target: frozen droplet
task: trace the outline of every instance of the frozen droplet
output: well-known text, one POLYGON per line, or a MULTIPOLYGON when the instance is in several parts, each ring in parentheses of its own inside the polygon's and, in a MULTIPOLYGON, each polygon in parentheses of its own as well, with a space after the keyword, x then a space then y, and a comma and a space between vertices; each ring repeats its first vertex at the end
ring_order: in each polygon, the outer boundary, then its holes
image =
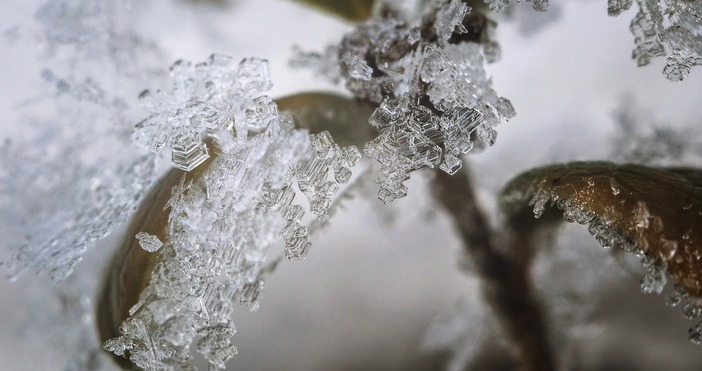
POLYGON ((664 271, 660 268, 656 267, 657 268, 650 269, 644 276, 641 282, 641 291, 646 294, 654 293, 659 294, 661 293, 667 281, 664 271))
POLYGON ((702 313, 702 305, 700 305, 694 302, 689 302, 683 306, 682 311, 683 316, 687 319, 693 319, 699 317, 702 313))
POLYGON ((145 232, 138 232, 135 237, 137 238, 141 247, 145 250, 149 252, 154 252, 160 249, 164 245, 157 236, 149 234, 145 232))
POLYGON ((529 202, 529 206, 533 206, 533 212, 536 219, 540 218, 544 211, 547 203, 551 197, 549 193, 541 189, 537 191, 529 202))
POLYGON ((621 191, 620 185, 619 184, 616 179, 612 177, 611 179, 610 177, 610 187, 613 195, 618 195, 621 191))
POLYGON ((444 40, 449 40, 453 33, 463 33, 467 32, 462 23, 465 16, 471 9, 464 3, 458 0, 453 0, 441 8, 437 13, 434 25, 437 35, 444 40))
POLYGON ((688 331, 689 340, 694 344, 700 346, 702 345, 702 323, 698 323, 690 328, 688 331))
POLYGON ((676 285, 672 292, 666 297, 666 302, 664 303, 668 306, 673 307, 677 307, 683 300, 687 298, 688 295, 686 293, 682 288, 676 285))
POLYGON ((651 216, 648 210, 647 204, 643 201, 637 201, 635 205, 633 210, 634 214, 635 222, 636 227, 640 229, 647 229, 650 224, 650 220, 651 216))

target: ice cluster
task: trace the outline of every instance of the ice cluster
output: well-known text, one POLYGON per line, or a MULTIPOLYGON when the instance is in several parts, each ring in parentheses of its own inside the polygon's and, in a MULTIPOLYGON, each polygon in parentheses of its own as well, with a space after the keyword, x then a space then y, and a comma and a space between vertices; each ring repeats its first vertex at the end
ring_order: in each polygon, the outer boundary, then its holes
POLYGON ((29 83, 19 83, 12 90, 16 95, 6 96, 7 114, 2 127, 4 140, 0 145, 0 228, 3 273, 15 280, 25 271, 49 276, 56 284, 47 284, 45 277, 23 277, 21 302, 27 300, 32 317, 8 315, 23 331, 13 334, 5 332, 27 352, 34 351, 37 358, 47 356, 52 368, 70 370, 94 369, 99 367, 102 351, 96 338, 91 298, 96 280, 70 276, 77 269, 87 276, 98 277, 100 273, 100 250, 85 258, 85 253, 121 225, 133 212, 155 179, 158 171, 152 155, 135 149, 126 140, 140 113, 135 91, 164 77, 156 68, 163 65, 160 50, 134 21, 145 10, 141 3, 104 0, 40 0, 21 4, 28 13, 35 7, 28 20, 5 15, 6 20, 12 23, 13 37, 1 39, 7 60, 23 68, 12 70, 30 74, 29 83), (76 267, 83 259, 90 262, 76 267), (35 350, 26 350, 25 345, 31 345, 35 350))
MULTIPOLYGON (((510 3, 510 0, 484 0, 489 7, 491 11, 501 12, 505 10, 510 3)), ((514 2, 518 3, 527 2, 531 2, 534 10, 539 11, 547 11, 549 4, 549 0, 515 0, 514 2)), ((610 4, 611 2, 614 0, 610 0, 610 4)))
MULTIPOLYGON (((631 57, 636 60, 638 66, 648 65, 654 57, 666 57, 666 63, 663 72, 667 79, 674 81, 681 81, 690 74, 692 67, 702 64, 702 0, 670 0, 666 1, 648 0, 635 0, 639 9, 630 24, 630 29, 635 38, 635 47, 631 57)), ((631 8, 634 0, 608 0, 607 11, 610 16, 617 16, 631 8)), ((492 11, 503 11, 509 4, 511 0, 485 0, 492 11)), ((544 11, 548 6, 548 0, 532 0, 532 4, 535 10, 544 11)), ((514 2, 524 2, 518 0, 514 2)))
POLYGON ((459 0, 454 0, 437 7, 430 7, 426 13, 413 19, 407 19, 391 9, 358 25, 353 31, 346 35, 338 46, 330 47, 323 53, 305 53, 298 51, 291 64, 295 66, 308 66, 327 76, 338 72, 346 82, 346 86, 355 97, 379 105, 368 121, 379 133, 378 137, 366 144, 363 154, 381 164, 376 181, 380 186, 379 198, 386 203, 405 196, 407 191, 404 181, 408 179, 411 172, 424 167, 438 167, 451 175, 462 167, 461 156, 469 152, 477 140, 479 144, 493 145, 496 138, 496 126, 511 119, 515 113, 510 101, 498 96, 493 89, 484 69, 484 63, 499 59, 499 47, 490 37, 495 24, 479 13, 470 13, 471 8, 459 0))
POLYGON ((133 125, 136 99, 131 98, 138 85, 158 78, 152 67, 160 52, 147 40, 139 36, 129 24, 129 18, 137 12, 125 4, 108 1, 59 1, 46 1, 36 10, 37 29, 26 28, 18 37, 27 39, 28 45, 37 43, 41 52, 39 94, 15 108, 26 113, 22 123, 15 126, 18 134, 0 145, 0 207, 6 245, 17 252, 12 259, 2 263, 14 280, 25 269, 49 273, 54 280, 62 280, 68 276, 87 250, 123 223, 134 209, 155 177, 154 157, 135 151, 124 151, 131 146, 123 140, 133 125))
POLYGON ((297 189, 308 198, 310 209, 319 219, 326 219, 333 195, 351 176, 350 168, 360 160, 360 151, 354 147, 339 148, 327 131, 311 135, 304 130, 294 129, 291 115, 278 113, 276 105, 265 93, 272 86, 266 60, 246 59, 238 63, 226 56, 212 55, 207 62, 195 65, 185 61, 177 61, 171 69, 174 85, 171 91, 144 92, 141 99, 152 112, 151 116, 137 125, 133 137, 135 142, 151 150, 171 149, 173 167, 187 170, 206 165, 204 174, 188 181, 183 177, 166 206, 169 210, 167 239, 162 242, 147 234, 138 234, 141 246, 148 250, 160 249, 161 253, 148 285, 120 329, 122 336, 108 340, 104 347, 120 356, 128 351, 130 360, 140 367, 151 370, 188 365, 190 345, 196 341, 196 348, 210 363, 212 369, 224 369, 224 362, 237 352, 230 340, 236 330, 231 321, 233 306, 239 303, 255 311, 263 285, 262 276, 270 247, 282 239, 285 244, 285 255, 290 259, 303 259, 310 248, 308 230, 302 220, 305 208, 293 202, 297 189), (211 162, 203 164, 211 156, 211 162))
MULTIPOLYGON (((555 193, 542 188, 535 193, 529 203, 533 208, 534 216, 538 218, 542 215, 548 203, 556 205, 563 213, 563 217, 567 222, 588 225, 588 231, 603 248, 610 249, 617 249, 634 254, 641 262, 644 273, 640 287, 642 293, 649 294, 654 293, 659 294, 663 292, 668 281, 667 262, 673 260, 679 245, 675 240, 661 241, 660 256, 653 256, 640 245, 623 235, 621 231, 609 222, 560 197, 555 193)), ((672 307, 682 306, 682 315, 689 320, 697 319, 702 317, 702 302, 697 298, 691 297, 683 287, 676 285, 666 299, 666 304, 672 307)), ((663 223, 660 218, 651 214, 645 201, 637 201, 631 213, 636 222, 635 226, 636 230, 642 233, 649 228, 662 229, 663 223)), ((696 345, 702 345, 702 321, 689 329, 689 340, 696 345)), ((621 192, 618 183, 612 177, 611 190, 615 196, 621 192)))

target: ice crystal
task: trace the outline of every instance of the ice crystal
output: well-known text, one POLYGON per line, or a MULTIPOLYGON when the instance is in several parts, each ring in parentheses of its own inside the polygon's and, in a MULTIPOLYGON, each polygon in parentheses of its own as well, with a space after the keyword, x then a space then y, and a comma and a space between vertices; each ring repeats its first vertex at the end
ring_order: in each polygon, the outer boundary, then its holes
MULTIPOLYGON (((505 10, 509 4, 511 0, 484 0, 489 7, 491 11, 501 12, 505 10)), ((547 11, 549 4, 549 0, 514 0, 518 3, 523 2, 531 2, 534 10, 539 11, 547 11)))
POLYGON ((161 248, 163 244, 157 236, 149 234, 145 232, 138 232, 135 237, 139 240, 140 246, 145 250, 150 252, 154 252, 161 248))
POLYGON ((61 280, 70 275, 84 252, 123 223, 138 203, 156 175, 153 156, 145 156, 137 151, 124 151, 131 145, 123 139, 131 128, 137 104, 133 93, 138 85, 158 78, 151 65, 160 52, 147 40, 137 35, 128 19, 138 13, 139 7, 130 8, 125 3, 106 1, 47 1, 34 13, 39 29, 29 42, 34 43, 38 40, 41 47, 41 88, 54 93, 47 95, 45 90, 39 94, 42 98, 26 102, 27 120, 17 125, 28 129, 29 134, 19 139, 5 142, 0 150, 0 206, 4 224, 14 231, 5 236, 7 244, 17 252, 11 261, 3 263, 12 279, 28 268, 36 272, 48 272, 54 280, 61 280), (51 119, 34 118, 48 106, 51 119))
POLYGON ((381 164, 376 181, 380 186, 378 197, 386 203, 405 196, 408 192, 404 183, 413 171, 426 167, 437 167, 451 175, 462 167, 461 156, 471 151, 476 144, 492 145, 496 138, 495 126, 510 119, 515 115, 511 102, 495 94, 483 67, 486 60, 493 61, 499 57, 499 48, 490 38, 494 24, 479 14, 471 14, 469 7, 457 0, 453 0, 433 9, 421 19, 408 19, 395 12, 369 19, 344 37, 340 45, 327 49, 326 55, 308 53, 301 56, 300 51, 292 64, 298 66, 307 66, 324 71, 330 71, 329 65, 336 63, 348 89, 358 98, 377 104, 377 108, 369 119, 369 124, 379 131, 379 136, 365 145, 364 154, 381 164))
POLYGON ((201 164, 209 157, 208 150, 200 138, 205 134, 216 143, 222 151, 230 151, 232 142, 245 140, 249 132, 254 134, 263 130, 271 120, 278 116, 273 102, 266 96, 257 94, 266 91, 272 86, 267 61, 255 58, 243 59, 235 69, 233 60, 226 56, 213 54, 206 63, 194 66, 189 61, 179 60, 170 67, 173 80, 173 94, 158 91, 152 92, 146 90, 140 94, 140 101, 154 113, 138 124, 131 137, 134 143, 153 152, 158 152, 165 147, 172 151, 173 166, 189 171, 201 164), (233 128, 236 134, 233 139, 227 132, 233 128))
MULTIPOLYGON (((634 37, 635 48, 632 53, 632 58, 637 61, 638 66, 644 66, 649 64, 654 57, 666 57, 666 63, 663 72, 666 78, 672 81, 682 81, 690 72, 692 67, 702 64, 702 0, 670 0, 666 1, 648 0, 636 0, 639 9, 630 24, 630 30, 634 37)), ((631 8, 634 0, 608 0, 607 11, 610 16, 617 16, 631 8)), ((492 11, 504 11, 509 4, 511 0, 485 0, 492 11)), ((548 0, 530 0, 535 10, 546 10, 548 6, 548 0)))
MULTIPOLYGON (((660 295, 664 290, 668 280, 667 263, 675 260, 679 247, 676 241, 663 238, 659 241, 658 252, 654 257, 647 252, 649 246, 642 246, 626 236, 608 220, 618 219, 610 214, 607 220, 583 209, 568 200, 560 198, 555 190, 548 190, 548 185, 542 184, 536 188, 528 205, 533 206, 535 217, 541 217, 549 201, 556 204, 559 209, 563 211, 563 216, 566 221, 572 223, 587 224, 589 232, 602 247, 609 249, 616 249, 632 253, 640 259, 644 274, 640 286, 641 292, 647 294, 655 293, 660 295)), ((665 227, 660 217, 653 215, 645 201, 637 201, 629 212, 628 217, 633 217, 633 226, 637 234, 646 234, 650 229, 658 233, 665 227)), ((690 297, 683 287, 676 285, 666 299, 666 305, 673 307, 681 306, 683 317, 689 320, 698 318, 702 316, 702 304, 698 299, 690 297)), ((698 345, 702 344, 702 324, 698 324, 689 329, 690 341, 698 345)), ((611 178, 610 185, 614 195, 621 193, 620 185, 611 178)))
MULTIPOLYGON (((305 130, 294 129, 291 115, 278 112, 276 104, 264 93, 271 87, 267 61, 259 59, 246 59, 239 63, 226 56, 212 55, 207 62, 196 65, 180 60, 171 68, 174 84, 171 92, 142 93, 142 100, 153 113, 137 125, 133 136, 138 143, 153 151, 168 148, 174 154, 184 152, 201 154, 197 156, 181 156, 174 166, 185 165, 190 169, 207 166, 203 175, 186 182, 185 175, 172 190, 172 196, 165 207, 169 210, 168 232, 149 284, 121 328, 122 336, 108 340, 104 346, 117 354, 127 352, 131 361, 142 368, 157 369, 175 364, 183 366, 188 362, 188 349, 198 337, 196 348, 210 363, 211 368, 220 369, 237 351, 230 341, 235 332, 230 316, 236 302, 254 311, 264 287, 262 278, 269 248, 282 238, 288 259, 303 259, 311 247, 307 226, 303 223, 304 208, 293 202, 297 189, 307 197, 311 212, 324 220, 340 183, 350 180, 350 169, 359 161, 360 153, 355 147, 339 147, 327 132, 309 135, 305 130), (208 153, 204 148, 211 148, 211 161, 204 165, 202 155, 208 153), (196 148, 186 152, 181 148, 196 148)), ((153 251, 156 245, 150 235, 137 234, 142 246, 153 251)))
MULTIPOLYGON (((14 255, 9 261, 0 263, 12 280, 25 271, 46 274, 59 283, 48 285, 42 278, 22 277, 33 313, 23 329, 22 341, 50 356, 52 368, 71 370, 100 369, 105 366, 95 333, 94 310, 90 297, 95 291, 95 280, 84 277, 99 277, 103 261, 98 258, 80 266, 84 253, 117 228, 131 215, 154 180, 158 170, 153 156, 134 149, 127 139, 139 110, 135 92, 144 84, 152 84, 163 76, 153 67, 162 65, 158 48, 141 33, 132 20, 140 17, 144 9, 141 3, 114 2, 107 0, 43 0, 34 13, 34 24, 21 22, 15 39, 41 53, 21 60, 29 66, 37 63, 35 91, 27 94, 31 97, 12 108, 20 120, 6 123, 3 128, 14 136, 0 144, 0 222, 3 239, 2 252, 14 255), (77 277, 71 274, 76 270, 82 270, 77 277)), ((5 45, 9 49, 23 45, 5 45)))

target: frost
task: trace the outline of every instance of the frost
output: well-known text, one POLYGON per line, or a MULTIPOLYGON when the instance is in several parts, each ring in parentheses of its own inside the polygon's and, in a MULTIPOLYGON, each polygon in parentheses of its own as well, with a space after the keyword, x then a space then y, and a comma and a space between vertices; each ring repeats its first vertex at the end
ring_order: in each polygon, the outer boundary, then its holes
POLYGON ((173 166, 188 171, 192 170, 204 162, 209 156, 208 151, 201 138, 207 135, 224 153, 232 149, 231 141, 244 141, 250 131, 253 135, 264 130, 270 121, 278 115, 275 106, 267 96, 257 94, 266 91, 272 86, 267 61, 254 58, 242 60, 238 65, 229 57, 213 53, 207 63, 194 66, 188 61, 178 60, 170 68, 173 79, 173 94, 156 91, 145 91, 140 94, 140 99, 145 107, 153 112, 151 116, 139 123, 132 134, 132 142, 153 152, 159 152, 163 147, 171 149, 173 166), (236 132, 233 139, 227 132, 232 129, 236 132), (244 106, 244 102, 251 105, 244 106))
MULTIPOLYGON (((186 366, 189 360, 188 349, 196 341, 196 348, 210 363, 211 369, 220 369, 238 350, 230 343, 235 330, 230 318, 236 302, 256 311, 264 286, 265 267, 270 247, 282 240, 285 245, 285 256, 290 259, 303 259, 311 246, 308 229, 303 220, 305 210, 294 202, 298 189, 307 198, 311 212, 326 221, 332 200, 340 185, 349 181, 352 167, 360 160, 360 151, 354 147, 339 147, 327 132, 310 135, 305 131, 293 128, 292 118, 286 113, 279 113, 275 104, 265 93, 271 86, 267 63, 260 59, 246 59, 239 63, 226 56, 212 55, 207 62, 195 65, 180 60, 172 66, 173 90, 142 94, 142 101, 153 113, 135 128, 134 137, 138 143, 153 151, 168 149, 174 154, 184 148, 212 148, 207 165, 196 156, 184 156, 189 168, 206 165, 203 175, 187 181, 184 174, 165 207, 170 211, 167 235, 149 284, 121 328, 122 336, 105 342, 105 347, 117 352, 129 351, 129 359, 141 368, 158 369, 172 365, 186 366)), ((148 250, 155 250, 158 240, 149 235, 139 234, 140 244, 148 250)))
POLYGON ((463 25, 463 20, 465 16, 471 9, 463 2, 456 0, 452 0, 450 3, 443 7, 437 12, 436 19, 434 26, 437 34, 442 39, 447 40, 455 33, 459 34, 468 32, 463 25))
MULTIPOLYGON (((489 5, 490 10, 500 12, 505 11, 511 0, 485 0, 485 3, 489 5)), ((549 4, 549 0, 515 0, 516 3, 523 2, 531 2, 534 10, 539 11, 547 11, 549 4)))
POLYGON ((144 232, 138 232, 135 237, 139 240, 140 246, 145 250, 149 252, 154 252, 161 248, 163 244, 158 237, 144 232))
MULTIPOLYGON (((649 64, 653 58, 666 57, 666 64, 663 70, 664 76, 671 81, 681 81, 689 75, 692 67, 702 64, 702 31, 699 26, 702 22, 702 0, 669 0, 665 1, 649 0, 636 0, 639 9, 630 24, 630 30, 634 37, 635 48, 632 53, 632 58, 637 61, 638 66, 644 66, 649 64)), ((617 16, 631 8, 634 0, 607 0, 607 11, 610 16, 617 16)), ((485 0, 491 10, 500 12, 505 10, 511 0, 485 0)), ((546 10, 548 6, 548 0, 530 0, 535 10, 546 10)))
POLYGON ((683 300, 687 299, 688 295, 687 294, 682 287, 676 286, 673 291, 667 296, 666 301, 666 305, 670 306, 671 307, 676 307, 680 305, 683 300))
POLYGON ((386 203, 405 196, 408 191, 404 183, 413 171, 426 167, 437 167, 451 175, 462 167, 461 156, 478 147, 495 144, 496 126, 511 119, 516 113, 508 99, 497 96, 483 68, 486 61, 495 61, 499 55, 499 47, 489 38, 494 24, 478 15, 469 14, 470 9, 463 2, 452 0, 423 17, 407 18, 395 12, 369 19, 345 36, 339 46, 329 47, 325 53, 303 53, 297 50, 291 65, 310 67, 325 75, 334 70, 331 66, 335 63, 348 88, 356 97, 379 105, 368 121, 379 132, 379 136, 365 145, 363 154, 381 164, 376 181, 380 186, 378 197, 386 203), (477 18, 484 27, 469 32, 463 24, 477 18))
POLYGON ((529 202, 529 206, 533 206, 533 211, 535 218, 540 218, 545 210, 546 204, 551 198, 551 194, 547 191, 541 189, 537 191, 529 202))
POLYGON ((689 329, 688 333, 690 342, 694 344, 699 346, 702 345, 702 323, 698 323, 689 329))
POLYGON ((122 224, 137 205, 157 174, 153 156, 134 151, 125 139, 131 129, 138 106, 134 94, 139 85, 160 78, 153 70, 154 61, 159 62, 159 51, 147 40, 137 35, 129 19, 143 9, 137 6, 131 8, 122 2, 100 1, 47 1, 34 13, 39 29, 28 37, 32 45, 38 42, 41 52, 41 82, 39 98, 25 102, 19 109, 25 111, 26 119, 21 124, 24 136, 6 141, 0 146, 0 205, 3 224, 13 231, 11 235, 4 236, 7 246, 14 250, 14 257, 3 265, 12 280, 23 271, 46 272, 55 280, 62 280, 69 276, 86 251, 122 224), (42 118, 37 112, 43 112, 50 118, 42 118))
POLYGON ((662 292, 667 282, 665 269, 662 264, 647 256, 642 257, 642 265, 646 272, 641 282, 641 291, 646 294, 654 293, 659 294, 662 292))

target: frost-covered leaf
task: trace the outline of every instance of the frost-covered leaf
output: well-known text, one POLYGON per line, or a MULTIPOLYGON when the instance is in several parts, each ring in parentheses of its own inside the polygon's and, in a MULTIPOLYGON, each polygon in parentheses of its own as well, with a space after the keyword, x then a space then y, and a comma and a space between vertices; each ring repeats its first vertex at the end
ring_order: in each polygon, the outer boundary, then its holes
POLYGON ((327 219, 332 200, 341 184, 350 181, 351 169, 361 159, 360 151, 352 145, 342 147, 335 143, 328 131, 309 134, 306 130, 294 128, 295 120, 316 130, 328 127, 342 134, 358 119, 351 116, 361 106, 348 99, 319 93, 289 97, 277 104, 264 94, 271 86, 266 61, 248 58, 237 64, 228 57, 213 54, 207 62, 195 65, 185 61, 176 62, 172 70, 174 85, 171 91, 142 94, 142 100, 153 113, 135 129, 135 139, 155 152, 167 146, 174 155, 183 148, 205 148, 206 158, 185 155, 178 158, 186 161, 163 178, 142 205, 133 222, 124 245, 115 258, 103 291, 100 313, 101 332, 106 347, 128 356, 131 362, 143 368, 156 369, 174 365, 186 367, 189 361, 188 349, 194 341, 213 369, 219 369, 237 352, 230 340, 235 331, 230 317, 236 303, 255 311, 264 288, 263 278, 270 247, 282 241, 285 246, 284 255, 290 259, 302 259, 308 254, 311 244, 307 225, 303 219, 306 210, 294 201, 298 191, 307 197, 310 211, 323 221, 327 219), (281 110, 290 107, 295 117, 281 110), (338 119, 341 130, 333 128, 338 119))
POLYGON ((588 225, 588 230, 603 247, 620 249, 633 253, 640 258, 645 272, 640 289, 645 293, 661 293, 669 277, 675 284, 677 295, 681 298, 690 298, 692 304, 682 307, 689 309, 685 317, 696 318, 702 313, 695 310, 702 295, 702 191, 702 173, 698 170, 687 168, 674 168, 660 169, 634 165, 619 165, 602 162, 578 162, 562 165, 553 165, 528 171, 514 178, 502 191, 502 209, 505 213, 511 226, 517 230, 529 231, 535 223, 528 206, 533 206, 533 216, 553 221, 555 213, 546 213, 548 204, 557 206, 566 221, 588 225))

